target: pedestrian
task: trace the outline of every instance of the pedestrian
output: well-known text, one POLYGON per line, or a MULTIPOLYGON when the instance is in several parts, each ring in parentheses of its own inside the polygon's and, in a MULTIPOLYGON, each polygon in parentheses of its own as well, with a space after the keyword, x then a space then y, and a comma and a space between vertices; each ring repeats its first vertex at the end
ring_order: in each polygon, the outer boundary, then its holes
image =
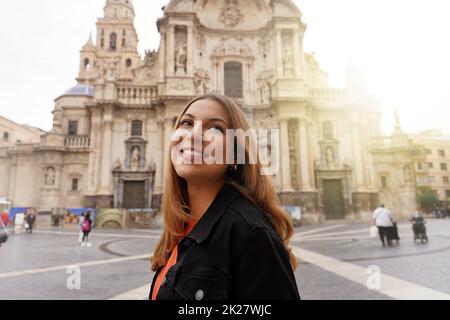
POLYGON ((169 148, 171 156, 167 157, 163 203, 164 231, 151 259, 154 275, 149 296, 150 300, 255 300, 296 300, 300 299, 294 273, 297 266, 297 260, 288 245, 293 233, 293 227, 289 215, 280 207, 278 198, 268 176, 263 174, 260 160, 252 151, 251 144, 256 145, 250 136, 234 134, 238 132, 249 132, 248 120, 242 110, 232 99, 216 94, 206 94, 191 100, 177 120, 169 148))
POLYGON ((83 238, 83 234, 84 234, 82 230, 82 226, 85 218, 85 214, 84 212, 80 215, 79 222, 79 229, 80 227, 79 232, 78 243, 80 244, 84 241, 82 240, 83 238))
POLYGON ((9 225, 10 221, 8 211, 3 211, 1 215, 1 219, 3 223, 5 228, 7 228, 9 225))
POLYGON ((32 211, 28 213, 26 219, 27 225, 26 232, 29 232, 31 235, 33 230, 33 225, 35 221, 36 217, 33 211, 32 211))
POLYGON ((388 245, 390 245, 390 241, 388 239, 388 234, 389 230, 393 225, 392 219, 391 217, 391 213, 389 209, 385 208, 384 204, 380 204, 378 208, 374 211, 373 216, 373 224, 377 226, 380 239, 382 243, 382 246, 385 247, 387 242, 388 245))
POLYGON ((93 245, 89 242, 89 235, 92 229, 92 224, 91 213, 89 210, 83 220, 83 222, 81 226, 81 229, 83 233, 82 241, 81 246, 85 246, 90 247, 93 245))

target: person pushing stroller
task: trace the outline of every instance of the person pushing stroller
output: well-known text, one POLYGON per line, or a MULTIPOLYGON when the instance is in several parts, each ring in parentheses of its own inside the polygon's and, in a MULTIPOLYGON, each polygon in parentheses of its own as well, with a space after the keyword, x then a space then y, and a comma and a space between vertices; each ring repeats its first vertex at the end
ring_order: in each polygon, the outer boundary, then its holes
POLYGON ((423 216, 419 211, 416 211, 416 212, 410 221, 412 225, 412 229, 414 234, 414 242, 416 242, 420 239, 421 243, 428 242, 428 239, 426 231, 426 221, 423 216))

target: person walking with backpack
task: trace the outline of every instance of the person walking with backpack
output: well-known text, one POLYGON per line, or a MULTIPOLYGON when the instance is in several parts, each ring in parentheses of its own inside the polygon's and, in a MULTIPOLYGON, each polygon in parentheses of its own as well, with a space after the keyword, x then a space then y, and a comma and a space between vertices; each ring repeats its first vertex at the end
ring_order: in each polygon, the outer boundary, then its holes
POLYGON ((82 241, 81 246, 85 246, 90 247, 93 245, 89 242, 89 235, 91 231, 92 227, 91 212, 89 211, 84 218, 84 219, 81 226, 81 230, 83 233, 82 241))

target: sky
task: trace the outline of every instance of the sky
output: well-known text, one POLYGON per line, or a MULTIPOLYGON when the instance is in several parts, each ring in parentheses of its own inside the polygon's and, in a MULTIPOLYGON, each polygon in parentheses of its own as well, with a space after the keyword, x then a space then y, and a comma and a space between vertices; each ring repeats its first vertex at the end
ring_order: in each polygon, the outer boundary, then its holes
MULTIPOLYGON (((329 74, 329 83, 338 89, 344 86, 347 67, 351 65, 361 70, 365 83, 366 91, 379 102, 383 115, 382 126, 384 134, 391 134, 394 128, 394 110, 398 108, 403 128, 408 134, 434 128, 450 134, 450 20, 448 16, 450 5, 449 0, 294 0, 303 14, 303 20, 308 26, 305 38, 305 51, 314 52, 322 69, 329 74)), ((95 40, 96 19, 103 15, 103 8, 106 0, 15 0, 4 3, 0 12, 0 115, 22 124, 27 124, 47 130, 51 130, 54 99, 75 84, 79 63, 79 51, 88 39, 91 31, 95 40)), ((135 26, 140 39, 139 52, 143 55, 145 49, 157 49, 159 45, 159 35, 156 28, 156 19, 162 16, 162 8, 169 0, 133 0, 136 16, 135 26)))

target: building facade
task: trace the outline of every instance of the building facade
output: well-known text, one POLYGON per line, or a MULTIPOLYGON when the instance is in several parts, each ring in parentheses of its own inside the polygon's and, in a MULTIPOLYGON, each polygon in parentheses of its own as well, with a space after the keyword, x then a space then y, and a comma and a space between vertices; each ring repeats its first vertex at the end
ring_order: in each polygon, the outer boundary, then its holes
POLYGON ((437 196, 439 200, 448 203, 450 199, 450 136, 445 136, 440 132, 431 130, 414 135, 412 138, 415 144, 422 146, 422 157, 415 162, 416 167, 417 183, 419 191, 428 189, 433 191, 437 196))
POLYGON ((320 67, 314 56, 304 51, 303 42, 307 26, 303 23, 301 10, 290 0, 172 0, 163 9, 163 17, 157 21, 160 42, 158 51, 147 51, 142 59, 137 50, 138 36, 134 27, 135 12, 131 0, 106 0, 103 17, 98 20, 95 43, 91 37, 80 51, 80 64, 77 85, 57 98, 53 112, 53 129, 32 145, 18 145, 13 148, 4 148, 0 161, 3 172, 9 171, 2 196, 6 196, 13 205, 50 208, 80 207, 99 208, 160 208, 164 183, 164 165, 175 120, 189 99, 199 94, 212 92, 224 94, 235 99, 247 115, 255 128, 279 129, 279 140, 275 144, 267 143, 266 149, 279 148, 279 170, 271 177, 283 205, 300 207, 305 221, 316 222, 326 219, 341 219, 368 218, 379 200, 379 185, 371 150, 373 137, 381 136, 381 115, 377 103, 365 94, 361 78, 356 71, 349 69, 345 89, 331 88, 327 82, 327 75, 320 67))

